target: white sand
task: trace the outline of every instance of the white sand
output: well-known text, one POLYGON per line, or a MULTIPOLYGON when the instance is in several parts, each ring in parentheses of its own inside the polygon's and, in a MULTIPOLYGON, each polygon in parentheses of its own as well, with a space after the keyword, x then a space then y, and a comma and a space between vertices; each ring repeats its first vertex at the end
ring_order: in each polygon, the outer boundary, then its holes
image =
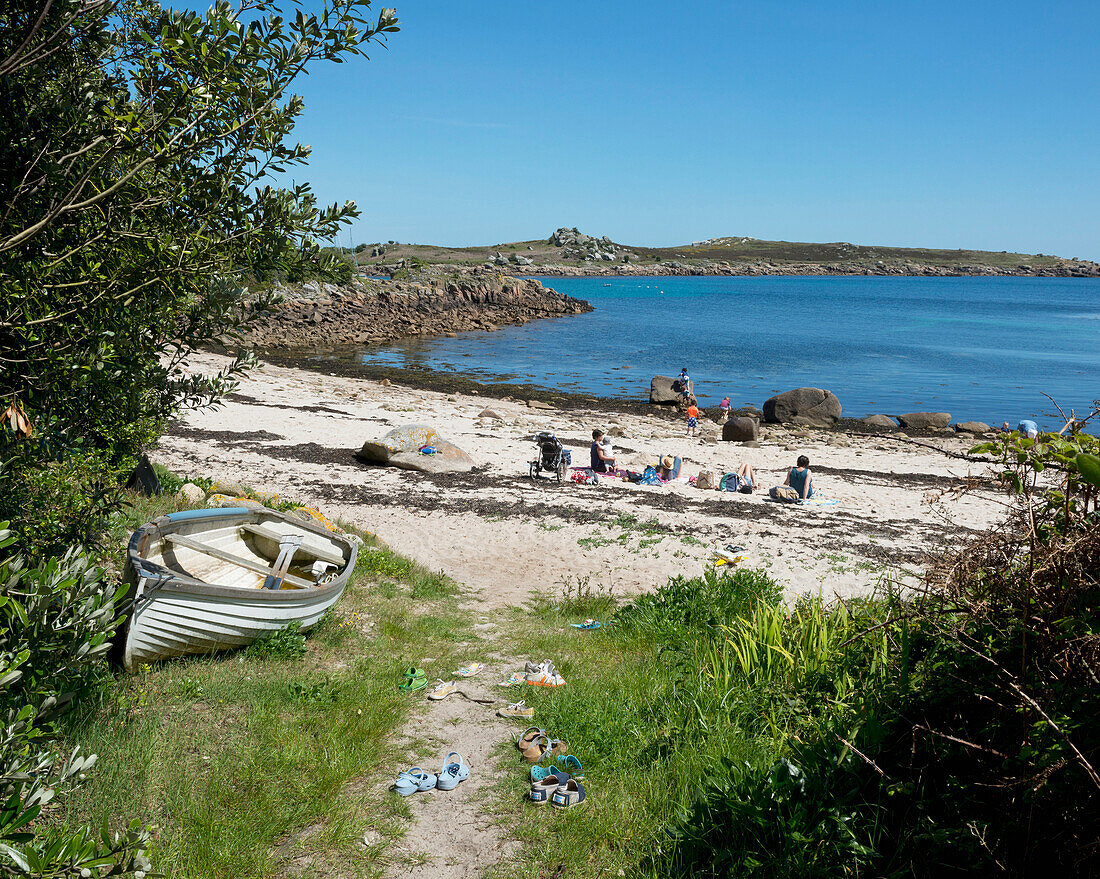
MULTIPOLYGON (((584 582, 625 595, 653 589, 675 574, 698 575, 717 544, 740 543, 792 593, 856 596, 874 589, 881 579, 918 571, 922 554, 963 539, 968 530, 986 528, 1004 515, 1004 497, 987 483, 959 498, 929 499, 966 477, 987 475, 987 468, 913 446, 807 430, 768 429, 758 449, 686 438, 683 424, 661 413, 639 417, 606 409, 537 411, 520 402, 432 392, 267 365, 243 382, 238 395, 216 410, 187 414, 182 427, 163 438, 153 458, 183 475, 204 476, 309 503, 376 533, 395 549, 470 586, 489 608, 521 603, 534 591, 558 595, 564 586, 584 582), (565 442, 577 464, 587 464, 591 428, 620 427, 627 437, 614 439, 620 465, 638 469, 665 453, 683 456, 683 478, 707 467, 720 475, 747 459, 765 486, 779 484, 799 453, 810 457, 818 494, 839 501, 835 506, 781 506, 764 496, 698 490, 683 480, 665 487, 643 487, 606 479, 592 487, 528 479, 526 467, 535 454, 532 432, 551 429, 565 442), (468 475, 437 477, 360 464, 352 455, 364 442, 403 424, 428 424, 490 469, 468 475), (659 523, 658 533, 611 523, 622 514, 659 523), (504 423, 477 419, 486 406, 504 416, 504 423)), ((226 359, 205 353, 192 359, 195 370, 212 371, 226 359)), ((968 442, 947 436, 937 444, 958 451, 968 442)))

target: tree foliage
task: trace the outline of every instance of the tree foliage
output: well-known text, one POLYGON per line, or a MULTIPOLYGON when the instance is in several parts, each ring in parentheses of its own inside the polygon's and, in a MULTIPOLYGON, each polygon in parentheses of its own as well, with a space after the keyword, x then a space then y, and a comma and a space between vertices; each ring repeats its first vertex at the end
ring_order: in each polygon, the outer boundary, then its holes
MULTIPOLYGON (((219 376, 191 376, 183 363, 195 346, 216 339, 231 341, 235 332, 271 303, 270 296, 245 297, 244 279, 300 274, 310 266, 339 272, 337 260, 317 245, 357 214, 354 204, 319 207, 306 183, 280 189, 274 182, 280 173, 306 162, 310 149, 289 140, 303 102, 288 89, 316 61, 340 61, 397 29, 392 9, 370 18, 370 0, 329 0, 320 14, 282 17, 268 0, 221 0, 203 14, 165 10, 152 0, 25 0, 0 17, 0 398, 25 417, 28 430, 0 429, 0 513, 21 524, 30 494, 20 475, 70 455, 90 456, 116 469, 155 436, 159 425, 183 406, 210 405, 251 361, 243 354, 219 376)), ((74 530, 61 539, 86 537, 74 530)))
POLYGON ((271 0, 219 0, 205 13, 164 9, 154 0, 13 0, 0 7, 0 522, 0 779, 0 874, 55 876, 121 875, 149 870, 140 822, 117 832, 42 826, 40 809, 90 768, 95 758, 60 746, 54 719, 97 681, 118 614, 116 585, 77 544, 98 540, 107 514, 118 505, 119 476, 180 408, 213 405, 252 361, 243 353, 217 376, 190 375, 185 362, 197 346, 216 340, 231 347, 237 332, 274 303, 270 295, 247 295, 247 280, 347 270, 319 246, 357 213, 354 204, 319 207, 308 185, 279 186, 279 175, 306 162, 310 150, 290 139, 303 103, 289 89, 312 64, 360 55, 398 29, 392 9, 372 13, 370 0, 326 0, 318 13, 284 16, 271 0))

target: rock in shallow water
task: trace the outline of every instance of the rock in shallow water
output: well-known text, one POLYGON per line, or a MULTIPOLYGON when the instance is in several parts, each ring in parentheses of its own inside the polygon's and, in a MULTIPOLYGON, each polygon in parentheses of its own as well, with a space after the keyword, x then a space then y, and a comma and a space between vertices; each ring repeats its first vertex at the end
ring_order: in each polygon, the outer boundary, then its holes
POLYGON ((942 412, 916 412, 896 416, 902 427, 913 429, 942 429, 949 426, 951 419, 950 413, 942 412))

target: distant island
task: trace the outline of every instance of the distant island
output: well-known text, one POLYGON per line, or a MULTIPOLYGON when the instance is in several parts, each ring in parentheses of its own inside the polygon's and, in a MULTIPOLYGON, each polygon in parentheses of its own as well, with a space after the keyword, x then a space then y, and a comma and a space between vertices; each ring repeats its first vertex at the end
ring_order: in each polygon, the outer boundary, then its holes
POLYGON ((625 244, 581 232, 575 227, 561 227, 546 239, 497 244, 490 246, 450 247, 389 241, 362 245, 344 252, 353 256, 361 271, 379 275, 413 277, 429 268, 465 269, 484 268, 508 274, 535 274, 553 276, 663 275, 835 275, 1100 277, 1100 262, 1051 255, 973 250, 950 250, 828 243, 771 241, 739 236, 716 238, 670 247, 647 247, 625 244))

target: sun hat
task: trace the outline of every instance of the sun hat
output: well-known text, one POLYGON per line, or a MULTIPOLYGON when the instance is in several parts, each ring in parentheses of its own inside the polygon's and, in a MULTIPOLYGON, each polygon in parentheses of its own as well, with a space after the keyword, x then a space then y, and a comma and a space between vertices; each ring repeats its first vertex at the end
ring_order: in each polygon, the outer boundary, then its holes
POLYGON ((673 456, 669 455, 665 455, 661 460, 661 465, 664 469, 671 470, 674 466, 674 460, 673 456))

